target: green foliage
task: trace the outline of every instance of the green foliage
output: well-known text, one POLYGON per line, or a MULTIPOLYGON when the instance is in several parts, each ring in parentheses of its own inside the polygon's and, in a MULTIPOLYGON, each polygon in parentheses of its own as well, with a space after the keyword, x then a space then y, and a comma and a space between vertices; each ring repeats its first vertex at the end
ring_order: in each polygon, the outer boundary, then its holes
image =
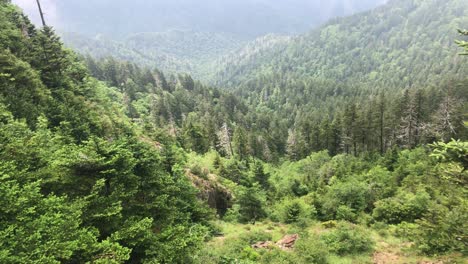
POLYGON ((418 227, 415 231, 413 237, 410 237, 416 244, 417 249, 427 254, 438 254, 448 252, 459 252, 465 255, 468 254, 466 247, 467 240, 466 233, 468 226, 468 209, 466 200, 450 210, 448 208, 441 206, 437 206, 431 207, 421 220, 417 220, 418 227))
POLYGON ((374 242, 371 237, 368 231, 361 227, 351 224, 345 222, 341 222, 335 229, 329 232, 322 235, 321 239, 328 247, 331 252, 341 255, 354 254, 366 253, 372 250, 374 246, 374 242))
POLYGON ((303 199, 299 198, 295 198, 285 197, 281 202, 277 203, 276 207, 275 212, 278 216, 277 216, 281 222, 288 223, 296 223, 305 221, 309 219, 313 219, 316 215, 316 211, 313 205, 307 204, 303 199))
POLYGON ((296 243, 294 248, 295 252, 296 258, 297 263, 325 264, 330 263, 328 259, 329 251, 326 244, 317 237, 311 236, 302 236, 296 243))
POLYGON ((358 213, 364 211, 368 207, 369 203, 369 187, 365 184, 361 182, 351 180, 347 182, 338 182, 332 185, 331 186, 325 197, 323 197, 323 205, 322 210, 324 215, 328 216, 329 219, 333 219, 338 213, 338 211, 342 211, 340 213, 347 217, 351 214, 358 213))
MULTIPOLYGON (((0 30, 0 85, 0 170, 2 203, 0 215, 0 263, 29 263, 33 262, 54 263, 112 263, 135 262, 186 263, 204 240, 208 232, 207 223, 213 213, 196 198, 196 191, 186 177, 182 168, 185 159, 175 150, 175 143, 168 141, 161 143, 151 137, 157 133, 142 134, 145 130, 127 117, 121 100, 124 96, 120 91, 108 87, 89 76, 83 64, 77 60, 73 53, 65 49, 51 28, 36 30, 24 16, 9 3, 0 2, 1 25, 0 30)), ((110 67, 106 74, 113 75, 110 67)), ((136 87, 129 82, 130 90, 136 87)), ((137 91, 129 94, 136 97, 137 91)))
POLYGON ((373 211, 373 218, 378 221, 383 221, 387 223, 393 224, 397 224, 404 221, 407 222, 413 222, 417 219, 421 218, 426 211, 429 207, 430 201, 431 199, 428 193, 423 190, 418 190, 416 194, 411 193, 402 191, 393 197, 380 200, 376 202, 375 207, 373 211))
MULTIPOLYGON (((0 3, 0 263, 88 263, 191 263, 210 233, 210 221, 214 216, 190 181, 190 171, 206 181, 215 181, 233 193, 233 205, 224 217, 226 221, 248 223, 268 218, 292 225, 294 233, 311 226, 311 219, 327 220, 320 238, 303 236, 297 243, 295 252, 265 251, 251 249, 252 243, 273 239, 270 233, 252 233, 226 241, 226 248, 205 257, 218 262, 331 263, 329 255, 368 254, 375 244, 364 224, 391 230, 396 223, 398 236, 413 243, 424 254, 466 253, 466 190, 468 161, 467 132, 462 123, 467 98, 466 83, 444 84, 444 79, 460 79, 466 69, 459 64, 447 64, 446 34, 436 35, 445 27, 437 24, 434 31, 424 30, 429 22, 424 19, 427 10, 435 10, 442 23, 456 19, 464 21, 453 8, 466 7, 463 1, 424 1, 393 1, 388 6, 390 11, 378 10, 350 18, 339 19, 291 43, 290 37, 280 40, 270 37, 274 58, 265 53, 253 56, 263 65, 258 73, 250 73, 250 66, 240 69, 246 76, 228 80, 241 86, 231 92, 205 86, 185 74, 166 76, 158 70, 149 70, 110 58, 97 61, 86 59, 91 74, 104 82, 94 79, 71 51, 64 49, 57 35, 48 26, 38 31, 8 0, 0 3), (367 38, 377 33, 386 39, 390 48, 384 53, 367 38), (438 54, 432 54, 424 49, 428 38, 438 42, 438 54), (410 29, 422 39, 408 41, 410 29), (417 89, 429 81, 441 86, 417 89), (428 57, 438 61, 437 65, 429 63, 428 57), (420 29, 413 25, 422 18, 420 29), (403 31, 396 39, 394 30, 403 31), (368 48, 355 51, 355 46, 368 48), (336 220, 363 224, 354 225, 336 220)), ((227 71, 222 78, 230 78, 227 71)))
POLYGON ((14 178, 15 171, 11 164, 2 162, 0 166, 0 172, 2 184, 0 187, 1 199, 0 235, 1 239, 0 248, 0 261, 6 263, 33 263, 37 261, 47 263, 59 263, 79 257, 83 261, 94 259, 106 260, 112 263, 120 263, 129 259, 131 250, 118 244, 114 241, 106 240, 98 243, 98 233, 96 229, 83 226, 82 215, 86 203, 82 200, 71 202, 65 197, 60 197, 53 195, 43 196, 40 192, 40 182, 34 182, 21 185, 14 178))
POLYGON ((440 142, 432 144, 433 151, 430 156, 433 157, 439 161, 444 162, 457 162, 461 163, 465 170, 468 168, 468 143, 457 140, 452 139, 449 143, 440 142))
POLYGON ((266 216, 265 208, 266 196, 264 192, 261 189, 259 185, 255 183, 250 187, 241 187, 237 198, 237 202, 240 206, 239 210, 240 218, 239 220, 242 222, 250 222, 250 221, 254 222, 263 218, 266 216))

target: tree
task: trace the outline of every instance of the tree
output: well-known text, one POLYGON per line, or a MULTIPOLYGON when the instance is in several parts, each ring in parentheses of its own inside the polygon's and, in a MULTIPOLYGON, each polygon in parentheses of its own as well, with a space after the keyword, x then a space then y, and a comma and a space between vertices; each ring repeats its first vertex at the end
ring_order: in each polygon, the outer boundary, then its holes
POLYGON ((218 142, 218 143, 217 147, 221 150, 223 155, 230 157, 234 155, 234 154, 231 141, 231 133, 226 122, 224 122, 220 130, 217 134, 218 142))
POLYGON ((233 147, 234 153, 240 161, 241 160, 245 160, 248 158, 249 152, 248 140, 245 129, 241 126, 236 126, 233 136, 233 147))
POLYGON ((10 164, 1 162, 0 167, 1 183, 0 188, 0 263, 34 263, 38 262, 49 263, 60 263, 65 261, 78 262, 96 261, 100 263, 121 263, 129 259, 131 250, 110 239, 106 239, 98 242, 98 232, 94 228, 84 227, 82 221, 82 215, 86 202, 81 199, 70 202, 68 198, 51 195, 45 196, 40 193, 40 182, 33 182, 20 185, 12 176, 15 170, 10 164))
POLYGON ((238 199, 237 203, 238 203, 240 207, 239 211, 240 215, 240 222, 251 222, 255 223, 255 221, 259 220, 266 216, 266 211, 265 213, 264 207, 266 200, 266 196, 265 194, 257 183, 253 183, 252 187, 241 187, 239 192, 238 199))
POLYGON ((253 165, 253 170, 252 168, 254 180, 259 183, 259 184, 262 188, 266 190, 270 188, 269 179, 270 175, 264 171, 264 167, 262 163, 258 161, 255 161, 253 165))
POLYGON ((463 127, 463 118, 462 114, 460 110, 462 104, 461 101, 451 96, 450 92, 449 90, 442 100, 437 110, 433 116, 434 130, 436 134, 439 139, 446 142, 455 136, 463 127))

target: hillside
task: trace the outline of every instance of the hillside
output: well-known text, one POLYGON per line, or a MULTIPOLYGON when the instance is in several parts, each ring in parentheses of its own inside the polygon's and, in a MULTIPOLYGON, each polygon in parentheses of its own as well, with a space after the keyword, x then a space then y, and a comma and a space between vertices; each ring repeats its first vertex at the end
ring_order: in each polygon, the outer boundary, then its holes
POLYGON ((394 89, 425 85, 437 85, 444 76, 452 76, 456 79, 467 75, 467 66, 458 59, 456 46, 453 40, 457 38, 457 28, 463 28, 468 22, 468 2, 460 0, 450 0, 408 1, 394 0, 374 10, 348 17, 336 19, 317 29, 293 39, 279 47, 267 47, 263 50, 244 48, 218 61, 219 69, 213 80, 216 84, 234 87, 242 86, 246 92, 257 91, 266 86, 274 86, 276 82, 288 82, 292 80, 328 80, 371 88, 394 89))
POLYGON ((113 40, 102 35, 94 37, 89 37, 76 33, 62 33, 61 35, 65 44, 71 48, 86 56, 88 55, 98 59, 112 56, 121 60, 130 61, 137 64, 149 67, 156 67, 167 72, 178 73, 185 72, 200 76, 205 64, 224 54, 228 53, 242 46, 245 41, 224 33, 197 32, 193 31, 170 30, 165 32, 154 32, 138 33, 132 34, 120 41, 113 40))
POLYGON ((126 40, 132 49, 103 37, 85 40, 77 36, 83 48, 91 43, 104 58, 81 56, 64 46, 52 27, 37 28, 10 0, 0 0, 0 263, 84 263, 109 264, 138 263, 185 264, 282 263, 286 264, 411 263, 466 263, 468 259, 468 125, 468 80, 464 74, 468 60, 467 32, 463 30, 451 41, 444 30, 466 22, 464 0, 392 1, 387 7, 332 22, 320 29, 299 37, 267 35, 203 68, 207 77, 220 76, 227 87, 211 87, 184 73, 164 72, 157 68, 145 56, 145 47, 185 59, 192 56, 204 61, 205 53, 224 53, 230 36, 207 33, 186 32, 200 41, 199 47, 185 39, 183 31, 137 34, 126 40), (386 24, 380 30, 367 34, 379 20, 386 24), (223 74, 211 75, 218 64, 226 68, 223 74), (424 34, 429 25, 441 30, 424 34), (142 60, 137 63, 123 60, 134 57, 142 60), (375 36, 373 43, 362 38, 375 36), (461 54, 447 59, 454 51, 461 54), (338 51, 339 46, 352 49, 338 51), (108 52, 120 54, 117 59, 108 52), (237 58, 238 64, 227 63, 237 58))
POLYGON ((158 140, 148 131, 136 125, 126 114, 122 93, 91 77, 84 64, 77 59, 76 54, 65 49, 51 28, 36 29, 22 12, 7 1, 0 0, 0 219, 0 263, 135 263, 147 262, 160 263, 185 263, 203 241, 209 230, 208 220, 214 216, 206 205, 196 198, 197 192, 186 177, 183 169, 184 157, 175 153, 182 151, 171 141, 158 140))

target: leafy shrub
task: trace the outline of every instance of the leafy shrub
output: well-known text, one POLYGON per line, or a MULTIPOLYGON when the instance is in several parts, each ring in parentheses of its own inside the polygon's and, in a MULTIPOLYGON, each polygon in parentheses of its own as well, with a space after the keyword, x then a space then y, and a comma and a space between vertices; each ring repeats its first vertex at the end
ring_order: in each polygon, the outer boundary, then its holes
POLYGON ((323 221, 322 226, 327 229, 334 228, 337 226, 337 221, 333 220, 331 220, 329 221, 324 222, 323 221))
POLYGON ((315 217, 316 213, 315 207, 312 205, 308 205, 303 199, 297 198, 285 198, 277 205, 276 210, 273 214, 276 214, 277 218, 282 222, 287 223, 297 223, 315 217))
POLYGON ((331 252, 339 255, 356 254, 372 251, 374 245, 374 241, 372 240, 369 232, 365 229, 358 226, 343 222, 341 222, 336 229, 322 235, 321 239, 328 247, 331 252))
POLYGON ((204 179, 208 179, 209 171, 209 169, 207 168, 202 167, 200 164, 192 164, 190 168, 190 171, 194 174, 204 179))
POLYGON ((378 221, 381 221, 392 224, 397 224, 403 222, 401 221, 412 222, 421 217, 426 212, 429 205, 430 200, 430 196, 423 189, 416 194, 411 193, 407 192, 400 192, 397 196, 381 200, 375 203, 375 207, 373 211, 373 218, 378 221))
POLYGON ((369 189, 366 183, 354 180, 346 182, 338 182, 332 185, 327 193, 323 198, 322 214, 329 219, 334 219, 337 213, 337 209, 341 206, 346 206, 349 208, 353 209, 355 213, 359 213, 368 207, 369 201, 369 189))
POLYGON ((260 263, 271 264, 273 263, 278 264, 295 264, 300 263, 297 259, 296 255, 288 252, 286 252, 278 248, 274 248, 271 250, 265 251, 262 255, 260 262, 260 263))
POLYGON ((253 249, 252 247, 248 246, 246 246, 242 251, 240 254, 240 258, 245 260, 256 261, 260 258, 260 254, 253 249))
POLYGON ((347 207, 349 206, 342 205, 338 207, 336 213, 336 219, 339 220, 343 220, 351 222, 353 222, 356 220, 357 216, 352 208, 347 207))
POLYGON ((377 231, 380 236, 384 237, 388 236, 388 225, 385 223, 381 222, 377 222, 372 225, 372 228, 377 231))
POLYGON ((468 239, 466 232, 468 229, 468 203, 465 201, 458 206, 450 210, 446 207, 440 205, 432 207, 422 219, 417 221, 418 227, 413 238, 417 248, 422 252, 430 255, 445 253, 453 251, 468 254, 468 250, 466 246, 468 243, 468 239))
POLYGON ((249 232, 243 235, 238 239, 250 245, 251 245, 257 242, 264 241, 271 241, 272 239, 272 235, 269 233, 261 231, 252 231, 254 232, 249 232))
POLYGON ((297 256, 298 263, 324 264, 328 263, 328 258, 329 252, 327 246, 320 240, 315 237, 309 236, 299 238, 295 245, 295 252, 297 256))
POLYGON ((415 234, 416 230, 420 227, 418 225, 414 223, 402 222, 401 223, 397 225, 395 231, 395 235, 401 238, 410 238, 415 236, 415 234))
POLYGON ((240 217, 240 215, 239 211, 240 207, 238 204, 235 204, 231 207, 233 208, 229 208, 226 213, 223 217, 223 220, 227 222, 235 222, 239 221, 240 217))

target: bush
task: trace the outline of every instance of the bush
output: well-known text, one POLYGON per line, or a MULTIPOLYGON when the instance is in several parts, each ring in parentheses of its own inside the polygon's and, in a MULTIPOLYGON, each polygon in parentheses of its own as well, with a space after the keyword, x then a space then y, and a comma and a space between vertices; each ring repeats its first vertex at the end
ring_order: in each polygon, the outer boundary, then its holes
POLYGON ((204 179, 208 179, 208 177, 209 173, 210 173, 208 168, 205 168, 198 164, 192 164, 190 167, 190 171, 194 174, 204 179))
POLYGON ((357 217, 357 215, 355 214, 353 209, 347 206, 342 205, 338 207, 336 213, 336 219, 339 220, 343 220, 351 222, 355 222, 357 217))
POLYGON ((421 190, 416 195, 412 193, 406 192, 400 192, 397 196, 381 200, 375 203, 375 208, 373 211, 373 218, 378 221, 382 221, 391 224, 397 224, 403 222, 401 221, 412 222, 421 217, 426 212, 429 205, 430 200, 430 196, 425 191, 421 190))
POLYGON ((368 252, 373 249, 374 243, 371 237, 369 232, 365 229, 358 226, 343 222, 338 225, 336 229, 329 232, 321 236, 321 240, 326 244, 331 252, 339 255, 356 254, 368 252))
POLYGON ((295 253, 297 257, 297 263, 325 264, 328 263, 328 258, 329 252, 326 245, 320 240, 315 237, 309 236, 305 237, 298 239, 295 245, 295 253))
POLYGON ((265 251, 262 256, 260 262, 260 263, 271 264, 294 264, 301 263, 296 259, 296 255, 291 254, 293 253, 286 252, 278 248, 274 248, 271 250, 265 251))
POLYGON ((239 211, 240 207, 238 204, 234 204, 231 208, 228 209, 226 213, 223 217, 223 221, 230 222, 238 222, 240 218, 240 215, 239 211))
POLYGON ((256 261, 260 258, 260 254, 254 250, 251 246, 246 246, 242 251, 240 254, 240 258, 245 260, 256 261))
POLYGON ((266 202, 266 194, 262 190, 256 182, 252 187, 242 187, 239 192, 237 199, 237 203, 239 204, 239 212, 240 216, 239 221, 244 223, 251 222, 255 223, 255 221, 259 220, 266 217, 266 213, 264 209, 264 206, 266 202))
POLYGON ((432 208, 422 219, 417 221, 418 227, 413 238, 417 248, 422 252, 431 255, 452 252, 460 252, 464 254, 468 254, 468 250, 466 246, 468 243, 468 239, 466 232, 468 229, 468 202, 463 202, 458 206, 452 209, 439 205, 432 208))
POLYGON ((245 242, 246 244, 251 245, 258 242, 265 241, 271 241, 272 239, 272 235, 269 233, 261 231, 255 231, 253 232, 249 232, 243 235, 239 238, 240 240, 245 242))
POLYGON ((337 221, 333 220, 331 220, 329 221, 324 222, 323 221, 322 226, 327 229, 334 228, 337 226, 337 221))
POLYGON ((306 222, 308 219, 315 218, 316 212, 314 205, 308 205, 305 201, 300 198, 285 198, 276 206, 276 210, 273 214, 272 218, 276 218, 282 222, 287 223, 295 223, 306 222))
POLYGON ((323 206, 322 209, 322 214, 328 219, 335 219, 337 213, 337 209, 341 206, 345 206, 353 210, 357 214, 363 211, 367 208, 369 204, 370 198, 369 188, 367 184, 353 180, 346 182, 338 182, 332 185, 324 197, 322 197, 323 206))

